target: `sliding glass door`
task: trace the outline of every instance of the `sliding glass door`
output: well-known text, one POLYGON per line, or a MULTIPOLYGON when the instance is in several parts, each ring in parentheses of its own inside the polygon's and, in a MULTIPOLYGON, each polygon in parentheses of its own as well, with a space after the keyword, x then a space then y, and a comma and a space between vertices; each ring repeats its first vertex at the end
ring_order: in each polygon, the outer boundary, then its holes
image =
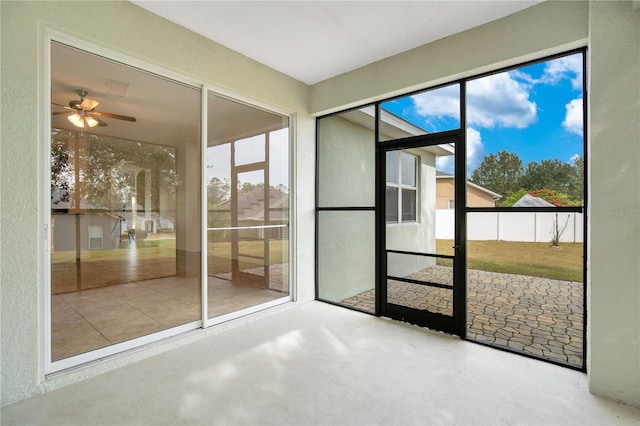
POLYGON ((204 101, 202 85, 175 80, 58 42, 51 42, 51 141, 48 160, 50 193, 48 261, 47 338, 46 372, 51 373, 164 338, 290 300, 289 259, 289 118, 206 91, 204 101))
POLYGON ((200 90, 58 43, 51 45, 51 93, 52 105, 51 156, 51 239, 50 252, 51 284, 51 361, 55 362, 99 349, 127 342, 200 320, 200 246, 200 90), (145 107, 136 105, 138 99, 145 107))
POLYGON ((289 179, 288 164, 289 118, 237 102, 210 92, 208 96, 208 138, 206 152, 207 217, 208 317, 224 317, 228 314, 279 300, 289 295, 289 179))

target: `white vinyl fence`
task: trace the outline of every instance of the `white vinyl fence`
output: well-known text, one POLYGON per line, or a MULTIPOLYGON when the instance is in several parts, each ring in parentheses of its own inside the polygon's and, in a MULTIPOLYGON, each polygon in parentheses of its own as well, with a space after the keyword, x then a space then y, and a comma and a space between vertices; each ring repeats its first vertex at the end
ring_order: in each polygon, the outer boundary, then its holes
MULTIPOLYGON (((529 213, 507 212, 479 212, 467 214, 467 240, 491 240, 533 242, 550 242, 556 219, 556 212, 529 213)), ((560 230, 564 227, 566 222, 566 227, 560 239, 561 242, 583 242, 583 213, 557 213, 557 219, 560 230)), ((436 239, 454 239, 454 210, 438 209, 436 213, 436 239)))

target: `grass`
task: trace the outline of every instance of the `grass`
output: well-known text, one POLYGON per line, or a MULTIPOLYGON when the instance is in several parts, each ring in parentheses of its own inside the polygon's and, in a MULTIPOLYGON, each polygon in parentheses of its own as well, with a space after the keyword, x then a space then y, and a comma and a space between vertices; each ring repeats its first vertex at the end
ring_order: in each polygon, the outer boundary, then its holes
MULTIPOLYGON (((548 243, 537 243, 494 241, 468 241, 467 246, 467 265, 469 269, 477 269, 491 272, 508 273, 579 282, 583 281, 583 245, 579 243, 561 243, 560 248, 551 248, 548 243)), ((82 263, 111 261, 116 262, 132 262, 132 258, 161 260, 175 258, 175 239, 164 240, 141 240, 134 243, 123 243, 120 248, 112 250, 82 250, 82 263)), ((209 252, 208 267, 209 273, 222 273, 230 270, 230 242, 217 242, 208 244, 209 252)), ((286 262, 288 255, 288 241, 273 240, 270 249, 270 265, 286 262)), ((258 257, 263 256, 263 241, 242 241, 241 246, 241 253, 258 257)), ((66 251, 52 253, 52 264, 75 263, 75 251, 66 251)), ((437 240, 437 253, 452 254, 453 240, 437 240)), ((241 269, 262 266, 262 259, 241 257, 241 269)), ((439 259, 438 264, 447 264, 447 259, 439 259)))
MULTIPOLYGON (((506 241, 467 241, 467 268, 492 272, 516 274, 561 280, 583 282, 583 243, 561 243, 559 248, 552 248, 549 243, 512 242, 506 241)), ((453 240, 437 240, 437 253, 452 254, 453 240)), ((439 259, 437 264, 445 264, 447 259, 439 259)))
MULTIPOLYGON (((131 243, 123 242, 119 248, 111 250, 82 250, 81 259, 83 264, 89 264, 93 262, 103 262, 107 261, 114 262, 130 263, 135 260, 150 259, 158 261, 176 258, 176 239, 164 239, 162 240, 137 240, 131 243)), ((221 273, 230 271, 231 247, 229 242, 208 243, 208 273, 221 273)), ((270 264, 286 263, 288 259, 288 240, 272 240, 270 244, 270 264)), ((240 241, 240 254, 258 257, 264 257, 264 241, 240 241)), ((55 251, 52 255, 52 264, 62 264, 75 263, 76 251, 55 251)), ((260 267, 263 263, 262 259, 251 258, 240 256, 241 268, 260 267)))

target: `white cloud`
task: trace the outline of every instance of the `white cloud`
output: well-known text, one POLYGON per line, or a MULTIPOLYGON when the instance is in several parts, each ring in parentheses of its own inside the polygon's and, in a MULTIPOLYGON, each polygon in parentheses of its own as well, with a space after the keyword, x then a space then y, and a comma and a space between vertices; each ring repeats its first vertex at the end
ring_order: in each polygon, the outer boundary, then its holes
POLYGON ((459 119, 460 115, 460 105, 459 100, 460 96, 458 84, 439 89, 422 93, 412 96, 416 111, 420 116, 434 118, 450 117, 459 119))
MULTIPOLYGON (((506 127, 525 128, 537 120, 537 104, 530 100, 528 89, 531 85, 526 81, 516 81, 508 72, 489 76, 469 82, 467 88, 467 121, 468 125, 485 128, 506 127)), ((455 85, 432 91, 419 94, 412 97, 417 114, 425 118, 427 123, 432 119, 447 117, 458 119, 460 115, 459 94, 459 86, 455 85)))
POLYGON ((467 171, 468 175, 479 166, 483 159, 485 155, 484 144, 483 146, 481 135, 479 131, 473 128, 468 127, 466 132, 467 140, 467 171))
POLYGON ((565 119, 562 124, 565 129, 569 132, 574 133, 581 136, 583 135, 583 98, 579 98, 571 101, 565 105, 566 111, 565 119))
MULTIPOLYGON (((473 170, 479 166, 484 156, 485 152, 483 144, 481 139, 481 135, 479 131, 473 128, 468 127, 466 132, 467 138, 467 174, 469 177, 473 170)), ((453 175, 455 170, 454 163, 454 156, 443 156, 441 157, 437 157, 436 162, 436 170, 453 175)))
POLYGON ((571 79, 572 88, 576 90, 582 90, 583 77, 582 54, 575 54, 573 55, 564 57, 549 61, 546 64, 543 75, 540 80, 541 83, 550 84, 556 84, 566 78, 571 79))
POLYGON ((468 104, 467 119, 468 124, 486 128, 503 127, 525 128, 537 121, 537 104, 529 99, 529 93, 525 84, 514 80, 509 73, 499 73, 469 82, 467 88, 467 100, 468 104))

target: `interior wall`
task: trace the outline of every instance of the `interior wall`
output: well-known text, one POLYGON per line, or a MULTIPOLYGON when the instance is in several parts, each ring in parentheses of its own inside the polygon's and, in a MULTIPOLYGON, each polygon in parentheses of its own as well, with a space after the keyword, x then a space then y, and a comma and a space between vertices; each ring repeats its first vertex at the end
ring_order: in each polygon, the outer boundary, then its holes
POLYGON ((309 90, 307 86, 125 1, 105 2, 47 2, 1 1, 0 6, 1 30, 1 132, 2 148, 0 162, 0 227, 2 246, 0 285, 1 309, 1 406, 39 393, 58 384, 80 380, 110 368, 177 345, 175 341, 77 370, 50 380, 44 381, 44 299, 49 296, 44 292, 45 243, 43 198, 46 194, 44 157, 46 142, 44 91, 45 71, 45 27, 187 76, 223 89, 296 114, 297 118, 293 128, 297 150, 293 168, 296 214, 291 244, 298 266, 291 271, 297 286, 297 301, 309 301, 314 299, 314 206, 315 120, 308 115, 309 90))
POLYGON ((312 87, 311 113, 323 114, 385 98, 419 88, 427 87, 587 45, 590 49, 589 125, 587 129, 590 149, 590 255, 587 278, 588 292, 588 371, 591 392, 633 405, 640 405, 640 334, 639 301, 640 274, 637 260, 640 256, 638 210, 640 206, 639 177, 640 91, 639 87, 640 35, 639 9, 636 2, 582 2, 560 1, 543 3, 492 23, 440 40, 319 83, 312 87))
POLYGON ((588 317, 588 367, 591 392, 640 407, 640 267, 640 189, 640 64, 640 9, 631 2, 596 2, 590 3, 590 123, 589 132, 590 190, 589 199, 590 241, 588 317))

